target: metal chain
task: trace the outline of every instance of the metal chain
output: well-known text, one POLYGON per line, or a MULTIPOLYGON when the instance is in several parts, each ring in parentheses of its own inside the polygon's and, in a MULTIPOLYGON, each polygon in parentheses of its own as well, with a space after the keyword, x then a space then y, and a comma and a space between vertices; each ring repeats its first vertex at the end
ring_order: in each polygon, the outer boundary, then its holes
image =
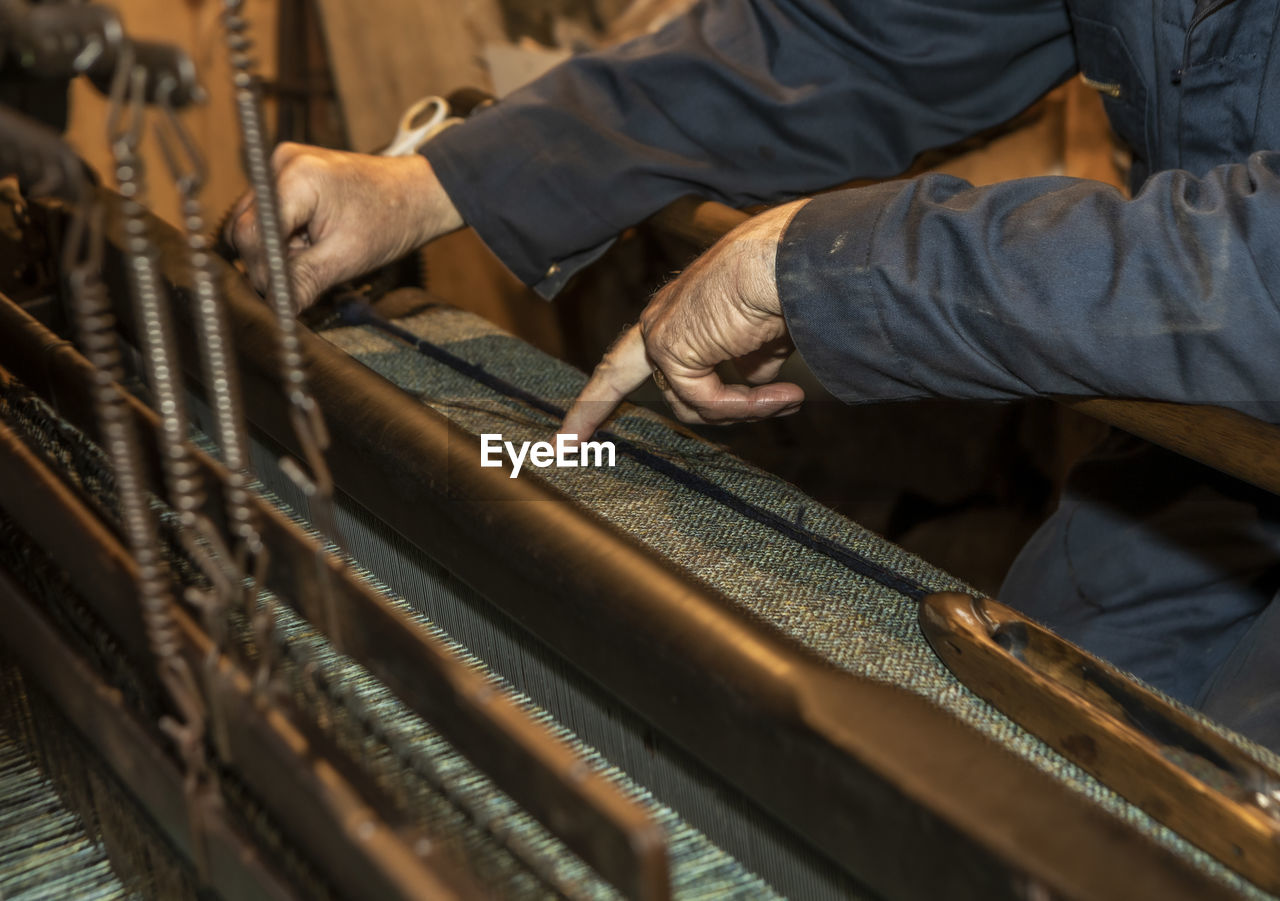
POLYGON ((189 266, 195 291, 195 317, 204 377, 214 414, 219 447, 231 477, 226 500, 231 532, 242 542, 259 537, 247 487, 250 466, 245 431, 238 370, 233 364, 234 354, 226 312, 219 296, 208 239, 204 234, 205 220, 200 195, 207 177, 206 164, 172 105, 167 102, 167 94, 162 94, 161 107, 167 128, 156 127, 158 142, 179 194, 189 266))
MULTIPOLYGON (((216 283, 200 194, 208 176, 205 161, 171 103, 170 85, 162 85, 158 92, 163 118, 155 127, 157 140, 181 201, 182 223, 194 293, 195 320, 204 381, 214 414, 216 430, 228 474, 223 488, 227 519, 235 550, 229 554, 219 535, 202 536, 215 548, 214 561, 202 554, 193 555, 213 584, 212 592, 188 588, 188 600, 201 610, 212 644, 204 667, 215 746, 223 762, 230 762, 231 753, 225 705, 216 686, 223 684, 216 674, 219 659, 228 649, 230 607, 237 604, 250 616, 269 616, 262 595, 267 554, 247 488, 251 476, 239 382, 227 317, 216 283)), ((269 666, 264 663, 263 679, 269 678, 269 666)))
MULTIPOLYGON (((147 635, 162 684, 166 687, 180 718, 163 717, 160 727, 175 741, 184 764, 184 783, 198 870, 203 877, 208 865, 200 810, 209 788, 209 770, 205 754, 206 707, 198 681, 181 653, 173 599, 148 494, 142 480, 142 460, 136 431, 116 385, 122 374, 113 318, 97 271, 91 267, 101 262, 100 217, 97 226, 88 229, 91 246, 80 266, 71 265, 81 338, 89 358, 95 365, 95 399, 104 440, 115 474, 126 535, 140 571, 142 606, 147 635)), ((123 201, 122 212, 129 279, 148 372, 162 421, 162 458, 167 489, 183 532, 194 526, 202 501, 195 464, 188 447, 184 406, 178 388, 171 327, 144 218, 142 168, 136 152, 142 129, 146 71, 134 64, 131 52, 125 49, 113 82, 107 129, 123 201)))
POLYGON ((180 393, 180 380, 169 305, 159 278, 157 261, 148 235, 144 205, 145 188, 142 163, 137 151, 141 136, 144 113, 142 92, 147 74, 141 67, 122 67, 113 95, 108 124, 108 136, 115 165, 115 178, 122 197, 122 222, 129 283, 149 382, 161 421, 162 459, 168 495, 183 527, 191 528, 204 500, 196 465, 187 443, 188 431, 184 400, 180 393))
MULTIPOLYGON (((290 424, 303 453, 306 466, 290 458, 281 459, 281 468, 310 500, 310 519, 323 536, 341 546, 333 505, 334 483, 324 455, 330 441, 322 412, 308 387, 285 248, 273 175, 268 154, 252 58, 248 55, 253 43, 248 36, 248 22, 243 13, 244 0, 224 0, 224 22, 232 72, 236 107, 243 140, 244 163, 256 204, 259 232, 267 265, 269 301, 277 323, 281 377, 290 408, 290 424)), ((342 646, 326 549, 321 541, 317 546, 314 571, 314 600, 307 599, 309 614, 339 650, 342 646)))
POLYGON ((176 742, 184 766, 193 841, 199 868, 207 866, 203 823, 198 814, 197 796, 208 768, 204 756, 204 707, 196 680, 179 651, 179 640, 169 579, 161 551, 156 525, 142 478, 143 463, 137 433, 118 384, 122 375, 120 351, 115 332, 115 323, 100 275, 102 258, 102 209, 87 200, 76 207, 65 241, 64 259, 79 344, 93 366, 92 387, 95 418, 114 476, 126 542, 139 572, 139 599, 146 636, 160 677, 181 719, 163 718, 160 725, 176 742))

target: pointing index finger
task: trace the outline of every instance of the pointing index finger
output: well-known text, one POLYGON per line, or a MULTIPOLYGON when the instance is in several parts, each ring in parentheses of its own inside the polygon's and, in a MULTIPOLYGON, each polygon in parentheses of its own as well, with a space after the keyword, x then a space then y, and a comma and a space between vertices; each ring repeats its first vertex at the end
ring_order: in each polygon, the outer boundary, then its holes
POLYGON ((649 377, 651 369, 645 350, 645 342, 638 324, 626 330, 605 355, 572 405, 558 431, 560 434, 575 435, 584 440, 588 439, 605 420, 609 418, 625 398, 649 377))

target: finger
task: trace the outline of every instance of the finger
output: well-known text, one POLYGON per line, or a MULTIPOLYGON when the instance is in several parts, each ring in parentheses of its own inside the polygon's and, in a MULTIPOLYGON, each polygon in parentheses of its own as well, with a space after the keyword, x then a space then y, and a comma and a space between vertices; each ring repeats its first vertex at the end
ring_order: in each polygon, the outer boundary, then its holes
POLYGON ((645 352, 644 340, 638 325, 630 327, 608 351, 569 410, 559 430, 560 434, 575 435, 584 440, 592 435, 597 429, 617 408, 623 399, 648 379, 652 370, 645 352))
POLYGON ((713 370, 705 374, 687 375, 667 373, 667 378, 672 390, 706 423, 750 421, 787 415, 796 411, 804 399, 804 390, 798 385, 786 382, 778 382, 757 386, 725 384, 713 370))
POLYGON ((690 424, 708 424, 706 420, 694 409, 687 404, 673 391, 668 389, 662 392, 663 398, 670 408, 676 419, 683 423, 690 424))
MULTIPOLYGON (((246 204, 230 229, 232 236, 231 243, 237 250, 252 284, 259 293, 265 293, 268 287, 269 276, 256 205, 251 202, 246 204)), ((313 217, 318 203, 318 195, 313 185, 296 183, 287 188, 283 183, 279 202, 282 235, 289 236, 305 231, 313 217)), ((309 306, 327 286, 321 275, 330 268, 321 261, 312 259, 298 267, 297 261, 291 261, 292 276, 295 281, 296 303, 301 310, 309 306)), ((286 247, 307 247, 307 241, 296 242, 290 238, 286 247)))

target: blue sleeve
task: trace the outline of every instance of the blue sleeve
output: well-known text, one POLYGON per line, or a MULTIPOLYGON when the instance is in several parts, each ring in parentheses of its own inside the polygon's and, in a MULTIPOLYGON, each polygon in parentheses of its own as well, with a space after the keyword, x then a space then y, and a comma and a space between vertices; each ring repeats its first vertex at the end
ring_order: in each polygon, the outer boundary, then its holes
POLYGON ((1070 26, 1060 0, 709 0, 657 33, 608 51, 576 57, 457 128, 442 132, 424 151, 464 219, 516 275, 548 297, 616 235, 682 195, 698 194, 737 206, 786 199, 858 178, 888 176, 904 170, 922 150, 948 144, 1011 118, 1076 69, 1070 26))
POLYGON ((997 400, 1036 395, 1112 396, 1219 405, 1280 422, 1277 350, 1280 346, 1280 254, 1280 152, 1258 152, 1243 163, 1222 166, 1199 178, 1178 169, 1156 174, 1132 200, 1099 183, 1057 177, 1024 179, 977 189, 956 178, 938 176, 828 194, 811 201, 793 220, 778 247, 778 285, 788 323, 802 356, 830 391, 850 402, 938 396, 997 400))

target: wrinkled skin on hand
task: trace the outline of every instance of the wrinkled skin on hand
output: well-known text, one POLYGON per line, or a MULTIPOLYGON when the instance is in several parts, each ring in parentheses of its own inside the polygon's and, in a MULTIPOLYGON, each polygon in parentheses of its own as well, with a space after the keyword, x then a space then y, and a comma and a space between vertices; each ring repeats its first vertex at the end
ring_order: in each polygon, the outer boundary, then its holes
POLYGON ((806 201, 797 201, 765 212, 734 229, 655 295, 636 324, 625 331, 606 354, 564 419, 559 433, 587 438, 614 412, 625 397, 653 375, 670 407, 681 421, 689 423, 723 423, 756 420, 795 413, 805 396, 796 384, 772 381, 793 349, 776 288, 775 267, 777 245, 789 222, 806 201), (725 383, 715 369, 719 364, 732 360, 746 384, 725 383))
MULTIPOLYGON (((273 152, 272 165, 275 172, 282 230, 289 248, 291 277, 298 309, 306 309, 327 288, 399 258, 431 240, 464 224, 424 156, 383 157, 283 143, 273 152)), ((240 254, 252 283, 261 294, 267 289, 267 270, 252 192, 240 198, 228 222, 226 239, 240 254)))

